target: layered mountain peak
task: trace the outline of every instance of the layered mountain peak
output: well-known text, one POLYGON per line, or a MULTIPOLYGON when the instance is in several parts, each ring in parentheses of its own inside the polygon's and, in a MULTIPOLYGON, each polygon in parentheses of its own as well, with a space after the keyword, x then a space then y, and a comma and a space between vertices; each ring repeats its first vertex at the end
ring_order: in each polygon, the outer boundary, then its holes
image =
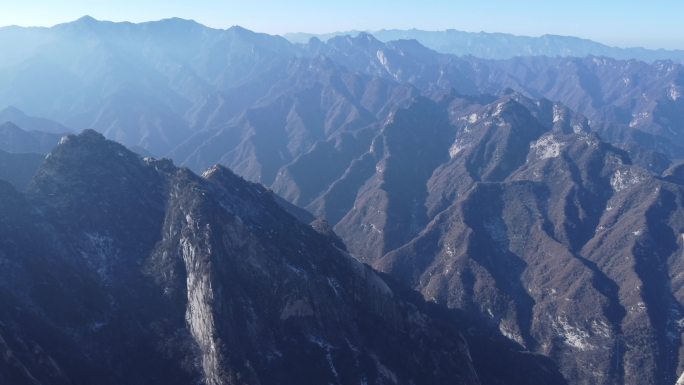
MULTIPOLYGON (((0 375, 13 373, 12 384, 30 383, 34 378, 51 383, 87 382, 144 384, 155 378, 171 384, 305 383, 448 383, 481 384, 477 372, 487 354, 509 354, 522 360, 525 366, 546 381, 559 380, 539 358, 520 355, 500 341, 480 345, 473 361, 469 355, 469 346, 451 315, 423 311, 425 304, 399 290, 344 252, 344 246, 322 222, 313 228, 301 223, 281 208, 272 194, 261 186, 247 182, 222 166, 212 167, 200 177, 169 162, 143 158, 91 130, 65 137, 45 161, 26 196, 0 184, 3 201, 20 203, 0 206, 0 243, 5 244, 0 261, 8 261, 0 291, 2 303, 25 310, 1 315, 0 338, 15 358, 0 375), (46 361, 26 352, 26 345, 37 347, 46 361), (29 324, 53 331, 50 335, 34 334, 29 324), (42 282, 40 289, 29 289, 31 282, 42 282)), ((501 373, 517 373, 512 365, 501 373)))
MULTIPOLYGON (((45 154, 52 150, 57 144, 62 135, 54 133, 32 130, 28 131, 11 121, 2 122, 0 118, 0 146, 0 150, 12 153, 24 153, 45 154)), ((32 121, 21 121, 31 127, 46 128, 41 121, 34 125, 32 121)), ((48 123, 49 127, 53 125, 48 123)), ((57 124, 56 127, 61 127, 57 124)), ((67 131, 60 131, 63 133, 67 131)))
MULTIPOLYGON (((434 172, 428 183, 427 207, 431 220, 413 240, 375 261, 374 266, 411 282, 423 292, 426 298, 458 308, 472 308, 512 340, 556 358, 562 364, 564 372, 573 378, 589 378, 596 372, 583 370, 583 363, 603 357, 607 348, 613 358, 594 363, 595 370, 610 374, 608 383, 625 381, 657 383, 667 377, 656 372, 635 372, 622 362, 644 359, 654 364, 676 340, 657 337, 658 330, 671 330, 672 337, 681 333, 672 326, 679 313, 668 315, 665 304, 651 303, 651 310, 667 320, 652 329, 661 346, 655 355, 638 349, 616 350, 616 343, 624 349, 621 338, 641 338, 641 330, 633 329, 640 312, 624 304, 640 302, 624 280, 652 281, 655 275, 638 267, 629 269, 619 258, 641 258, 641 243, 657 242, 649 237, 656 227, 668 234, 677 233, 681 215, 679 201, 682 190, 676 183, 677 168, 673 168, 665 178, 675 183, 663 183, 649 171, 633 165, 627 153, 602 141, 596 134, 579 129, 558 128, 558 122, 571 116, 559 105, 548 105, 555 113, 550 115, 542 111, 521 113, 519 105, 498 101, 480 110, 484 115, 469 120, 456 134, 458 147, 451 147, 452 159, 434 172), (576 278, 565 280, 569 276, 586 276, 587 285, 577 286, 576 278), (571 299, 570 303, 558 303, 557 296, 571 299), (561 265, 574 273, 555 271, 561 265), (665 215, 653 214, 661 209, 667 211, 665 215), (597 308, 586 307, 586 303, 595 303, 597 308), (670 218, 664 222, 655 218, 670 218)), ((679 253, 680 247, 669 241, 669 248, 659 251, 653 262, 668 260, 679 253)), ((671 306, 679 307, 672 297, 677 286, 658 290, 671 306)), ((662 366, 670 378, 677 372, 672 359, 662 366)))
POLYGON ((176 17, 172 17, 156 21, 149 22, 145 24, 153 24, 162 25, 167 27, 176 28, 184 30, 201 29, 206 27, 196 21, 192 19, 188 19, 176 17))
POLYGON ((348 35, 335 37, 327 41, 327 45, 338 47, 350 47, 365 48, 369 49, 384 45, 380 41, 375 38, 372 34, 365 32, 361 32, 354 36, 348 35))
POLYGON ((236 25, 228 28, 225 32, 227 35, 237 37, 248 39, 253 38, 259 35, 258 33, 252 31, 240 26, 236 25))
POLYGON ((392 31, 294 45, 281 38, 234 28, 222 31, 179 19, 139 24, 84 20, 51 28, 1 28, 0 40, 10 43, 0 59, 0 106, 20 107, 0 112, 1 129, 0 176, 17 187, 0 186, 0 306, 19 311, 0 313, 0 346, 17 358, 0 362, 0 382, 22 383, 27 374, 45 383, 302 383, 376 383, 445 382, 440 373, 469 384, 476 372, 480 383, 526 382, 501 370, 482 371, 488 354, 508 369, 511 362, 532 373, 539 357, 518 354, 525 348, 552 358, 572 383, 672 384, 681 371, 682 302, 682 166, 669 160, 684 158, 681 64, 609 59, 604 47, 577 49, 588 42, 545 37, 538 39, 458 32, 392 31), (143 158, 91 131, 58 140, 67 129, 56 121, 72 127, 97 127, 105 136, 174 160, 143 158), (547 56, 492 60, 444 54, 433 50, 498 57, 516 47, 514 54, 553 53, 547 56), (411 285, 436 306, 414 299, 393 277, 411 285), (438 306, 467 311, 476 321, 452 322, 454 313, 438 306), (583 51, 582 57, 558 57, 547 46, 567 42, 562 55, 583 51), (489 326, 480 340, 468 332, 475 324, 489 326), (389 275, 379 275, 354 260, 362 260, 389 275), (219 162, 201 176, 173 162, 197 171, 219 162), (317 221, 294 203, 322 217, 317 221), (21 192, 39 167, 28 192, 21 192))
POLYGON ((248 44, 255 50, 284 54, 291 54, 296 52, 296 48, 280 36, 269 35, 264 33, 258 33, 239 26, 233 26, 222 32, 224 36, 242 44, 248 44))
POLYGON ((47 133, 62 134, 72 131, 71 130, 59 123, 48 119, 33 117, 28 115, 19 109, 13 106, 9 106, 1 111, 0 112, 0 123, 5 122, 12 122, 28 131, 38 131, 47 133))
POLYGON ((89 15, 85 15, 67 24, 86 26, 91 26, 100 22, 100 21, 89 15))
POLYGON ((73 22, 80 23, 93 23, 98 22, 98 20, 89 15, 85 15, 75 21, 73 22))
POLYGON ((140 156, 130 151, 122 145, 108 140, 100 133, 91 129, 87 129, 76 135, 68 135, 61 138, 57 146, 48 156, 35 181, 36 186, 51 183, 57 183, 61 179, 66 179, 79 176, 87 177, 92 176, 104 181, 109 177, 122 176, 127 171, 131 171, 136 168, 141 169, 145 164, 140 156))
POLYGON ((54 25, 51 29, 59 32, 66 33, 70 36, 77 36, 78 33, 84 33, 91 37, 95 37, 102 33, 108 33, 112 31, 112 28, 119 28, 124 25, 128 26, 132 25, 131 23, 121 22, 115 22, 95 19, 93 16, 85 15, 71 22, 54 25))
MULTIPOLYGON (((368 149, 348 163, 345 170, 307 206, 328 220, 355 256, 419 289, 427 299, 452 307, 480 314, 484 322, 519 344, 554 358, 570 378, 614 382, 657 382, 657 372, 637 373, 628 369, 628 362, 645 359, 654 364, 657 357, 632 348, 627 354, 622 337, 638 339, 641 332, 633 327, 645 320, 627 310, 624 304, 640 301, 630 293, 627 281, 651 280, 654 275, 644 270, 619 267, 617 255, 607 249, 623 250, 619 255, 632 255, 633 237, 647 241, 656 226, 677 233, 679 220, 679 191, 676 167, 665 173, 666 184, 647 169, 634 164, 629 153, 602 140, 585 117, 554 101, 528 98, 514 91, 500 97, 470 97, 447 93, 434 100, 410 98, 404 107, 391 112, 375 132, 368 149), (654 212, 666 206, 673 224, 656 221, 654 212), (611 351, 609 358, 598 359, 603 351, 611 351)), ((653 311, 676 324, 660 304, 653 304, 653 311)), ((657 258, 670 259, 679 249, 672 245, 657 258)), ((662 341, 662 351, 669 349, 674 340, 662 341)), ((297 160, 298 167, 305 167, 306 157, 297 160)), ((669 360, 667 373, 677 373, 669 360)), ((680 332, 667 325, 675 336, 680 332)))
POLYGON ((415 39, 407 39, 403 40, 399 40, 387 42, 388 46, 398 50, 402 56, 423 57, 427 57, 435 54, 435 52, 423 45, 415 39))
POLYGON ((18 133, 24 131, 20 128, 14 123, 10 121, 6 121, 0 124, 0 128, 3 132, 12 133, 18 133))
POLYGON ((0 115, 5 116, 21 116, 25 114, 22 111, 17 108, 13 106, 9 106, 0 111, 0 115))
POLYGON ((380 42, 371 34, 366 32, 361 32, 354 38, 357 43, 375 45, 380 42))

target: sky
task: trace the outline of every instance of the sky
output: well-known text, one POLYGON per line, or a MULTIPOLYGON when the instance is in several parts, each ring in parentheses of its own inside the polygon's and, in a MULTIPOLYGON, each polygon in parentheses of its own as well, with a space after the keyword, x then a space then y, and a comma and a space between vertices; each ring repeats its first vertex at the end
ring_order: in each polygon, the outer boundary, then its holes
POLYGON ((684 49, 684 1, 680 0, 465 0, 347 0, 343 1, 305 0, 242 0, 0 0, 0 25, 47 26, 74 20, 86 14, 101 20, 142 22, 172 17, 190 18, 216 29, 239 25, 252 30, 274 34, 293 32, 325 33, 338 31, 418 28, 428 30, 455 29, 474 32, 500 32, 535 36, 546 34, 578 36, 617 46, 642 46, 650 48, 684 49))

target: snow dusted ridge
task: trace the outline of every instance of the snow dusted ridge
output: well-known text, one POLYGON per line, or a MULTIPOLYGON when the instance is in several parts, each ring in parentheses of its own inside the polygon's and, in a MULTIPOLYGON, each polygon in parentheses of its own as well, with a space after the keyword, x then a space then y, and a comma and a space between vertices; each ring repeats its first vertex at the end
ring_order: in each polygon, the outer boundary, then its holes
POLYGON ((619 192, 638 184, 642 182, 644 178, 640 175, 634 171, 629 169, 624 169, 622 170, 617 170, 611 178, 610 183, 612 187, 615 192, 619 192))
POLYGON ((58 143, 58 145, 62 145, 66 144, 69 140, 70 139, 68 135, 66 135, 61 137, 58 143))
MULTIPOLYGON (((479 121, 481 117, 486 117, 486 114, 482 116, 478 115, 478 114, 474 112, 467 115, 462 116, 458 117, 459 122, 460 121, 465 121, 471 124, 475 124, 479 121)), ((456 112, 452 111, 451 113, 452 115, 456 112)))
POLYGON ((563 120, 564 119, 562 107, 558 105, 554 105, 553 108, 553 123, 557 123, 563 120))
POLYGON ((455 157, 463 150, 468 146, 464 144, 462 140, 456 140, 450 148, 449 151, 450 158, 454 158, 455 157))
POLYGON ((553 321, 553 329, 563 339, 566 344, 576 349, 584 351, 593 349, 596 347, 589 343, 590 333, 576 326, 571 325, 565 316, 558 316, 556 320, 553 321))
POLYGON ((649 118, 650 120, 651 114, 648 112, 640 112, 642 113, 634 114, 631 116, 634 118, 630 121, 629 126, 630 128, 634 128, 642 124, 646 123, 649 118))
POLYGON ((669 90, 668 95, 669 97, 672 101, 676 101, 680 99, 681 97, 681 91, 679 87, 672 85, 669 90))
POLYGON ((535 151, 536 156, 540 159, 546 159, 555 158, 559 156, 562 148, 564 144, 556 140, 553 135, 549 135, 541 138, 534 143, 530 145, 530 149, 535 151))
POLYGON ((524 340, 521 335, 510 328, 505 324, 505 321, 503 321, 499 323, 499 329, 502 334, 503 335, 507 338, 523 346, 525 345, 524 340))
POLYGON ((505 102, 502 102, 498 103, 495 110, 492 115, 494 117, 498 116, 502 113, 504 108, 506 104, 505 102))

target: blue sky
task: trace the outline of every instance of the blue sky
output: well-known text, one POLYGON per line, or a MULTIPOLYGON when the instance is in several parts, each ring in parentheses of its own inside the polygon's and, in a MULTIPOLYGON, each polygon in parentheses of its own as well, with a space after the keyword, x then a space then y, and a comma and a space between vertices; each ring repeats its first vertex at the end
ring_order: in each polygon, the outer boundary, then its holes
POLYGON ((525 35, 558 34, 584 37, 619 46, 639 45, 654 48, 684 48, 684 1, 680 0, 491 0, 420 0, 416 1, 396 0, 347 0, 343 1, 285 0, 281 1, 251 0, 66 0, 0 0, 0 25, 35 25, 48 26, 75 19, 86 14, 101 19, 120 21, 145 21, 171 17, 180 17, 194 19, 209 26, 222 28, 238 25, 261 32, 278 33, 302 31, 319 33, 353 29, 370 30, 385 28, 416 28, 434 30, 451 28, 469 31, 505 32, 525 35))

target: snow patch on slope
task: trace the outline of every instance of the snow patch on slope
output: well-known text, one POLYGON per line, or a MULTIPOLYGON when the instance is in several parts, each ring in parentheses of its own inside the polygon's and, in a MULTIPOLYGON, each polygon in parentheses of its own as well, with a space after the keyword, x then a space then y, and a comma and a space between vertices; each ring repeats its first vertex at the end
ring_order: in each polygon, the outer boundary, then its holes
POLYGON ((339 384, 339 376, 338 372, 335 367, 332 355, 332 351, 336 348, 325 340, 319 337, 313 336, 309 336, 309 341, 317 345, 326 352, 326 359, 328 363, 333 376, 337 379, 339 384))
POLYGON ((564 343, 576 349, 584 351, 593 349, 596 347, 588 342, 590 335, 588 332, 576 326, 571 325, 566 317, 562 316, 558 316, 552 323, 552 327, 559 337, 563 338, 564 343))
POLYGON ((559 106, 558 105, 554 105, 553 108, 553 123, 557 123, 563 121, 564 117, 563 113, 563 109, 559 106))
POLYGON ((494 117, 499 116, 503 111, 504 107, 506 103, 505 102, 502 102, 498 103, 495 110, 492 115, 494 117))
POLYGON ((502 335, 511 340, 523 346, 524 346, 524 341, 521 335, 512 330, 504 324, 503 320, 499 325, 499 329, 502 335))
POLYGON ((530 148, 535 151, 537 158, 542 159, 547 159, 559 157, 563 144, 555 139, 553 135, 549 135, 541 138, 531 145, 530 148))
POLYGON ((591 330, 594 335, 597 335, 606 338, 610 338, 611 336, 611 330, 609 325, 603 321, 599 320, 600 321, 593 320, 591 326, 591 330))
POLYGON ((645 179, 641 175, 629 169, 623 170, 618 170, 613 174, 611 178, 610 183, 612 187, 615 192, 619 192, 641 183, 645 179))
POLYGON ((467 146, 461 139, 455 141, 449 149, 449 155, 451 159, 452 159, 457 156, 460 152, 466 148, 467 146))
POLYGON ((634 128, 639 126, 645 123, 651 116, 652 115, 648 112, 643 112, 635 114, 632 115, 632 119, 629 124, 629 128, 634 128))

